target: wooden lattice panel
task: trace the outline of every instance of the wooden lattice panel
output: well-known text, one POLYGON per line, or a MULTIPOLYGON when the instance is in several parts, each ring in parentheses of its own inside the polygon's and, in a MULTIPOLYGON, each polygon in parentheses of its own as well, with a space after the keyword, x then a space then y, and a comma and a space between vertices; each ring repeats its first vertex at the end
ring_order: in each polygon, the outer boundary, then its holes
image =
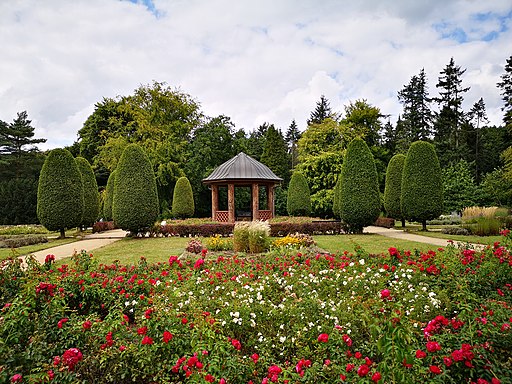
POLYGON ((263 221, 270 220, 272 217, 272 212, 269 210, 259 210, 258 214, 259 218, 259 220, 263 221))
POLYGON ((217 211, 215 216, 215 220, 219 222, 229 222, 229 212, 227 211, 217 211))

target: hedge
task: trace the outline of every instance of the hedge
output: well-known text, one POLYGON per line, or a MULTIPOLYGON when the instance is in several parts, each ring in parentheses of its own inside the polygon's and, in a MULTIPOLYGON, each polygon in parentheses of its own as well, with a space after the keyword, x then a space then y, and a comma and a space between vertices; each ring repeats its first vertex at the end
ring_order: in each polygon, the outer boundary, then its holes
POLYGON ((39 220, 44 227, 51 231, 60 231, 61 237, 65 237, 65 229, 77 227, 81 224, 84 200, 83 192, 82 177, 76 162, 71 153, 64 149, 53 149, 48 155, 43 165, 39 179, 37 199, 37 213, 39 220))
POLYGON ((342 168, 339 204, 340 216, 350 232, 361 233, 364 227, 372 225, 379 216, 381 204, 380 197, 377 172, 373 156, 366 143, 361 138, 356 138, 348 145, 345 156, 342 168))
POLYGON ((410 147, 405 160, 402 176, 401 189, 401 208, 403 216, 407 219, 422 222, 423 228, 426 231, 426 221, 438 217, 443 211, 443 193, 442 174, 438 158, 433 145, 427 142, 421 141, 416 141, 410 147))
POLYGON ((108 221, 111 221, 113 217, 112 214, 112 207, 114 191, 114 190, 116 171, 114 170, 109 176, 106 187, 105 192, 105 199, 103 209, 103 218, 108 221))
POLYGON ((135 233, 148 229, 152 227, 159 214, 159 207, 156 182, 154 173, 149 158, 140 146, 136 144, 130 144, 124 150, 117 167, 117 172, 115 180, 113 201, 112 208, 114 221, 117 227, 135 233))
POLYGON ((93 225, 98 218, 100 209, 100 195, 99 195, 97 182, 94 173, 90 164, 85 158, 77 157, 75 160, 81 173, 84 191, 84 206, 81 225, 87 227, 93 225))

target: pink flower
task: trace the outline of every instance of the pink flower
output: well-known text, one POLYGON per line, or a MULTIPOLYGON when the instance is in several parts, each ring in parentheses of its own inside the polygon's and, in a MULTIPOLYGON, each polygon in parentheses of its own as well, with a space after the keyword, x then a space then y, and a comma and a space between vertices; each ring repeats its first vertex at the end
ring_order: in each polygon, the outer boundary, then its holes
POLYGON ((219 382, 219 384, 226 384, 226 380, 223 378, 221 378, 219 382))
POLYGON ((195 262, 194 267, 194 269, 199 269, 204 263, 204 259, 199 259, 195 262))
POLYGON ((23 379, 23 378, 21 374, 16 374, 12 376, 10 380, 12 384, 13 383, 21 383, 23 379))
POLYGON ((452 359, 448 357, 444 357, 443 360, 444 364, 448 367, 450 367, 453 363, 452 359))
POLYGON ((317 340, 320 342, 327 343, 329 338, 329 335, 325 333, 323 333, 319 335, 317 340))
POLYGON ((346 334, 342 336, 343 341, 345 342, 348 347, 351 347, 353 343, 352 339, 347 335, 346 334))
POLYGON ((254 364, 256 364, 257 363, 259 359, 259 355, 255 353, 252 355, 251 356, 252 361, 253 359, 254 364))
POLYGON ((390 294, 391 294, 389 290, 387 289, 383 289, 382 291, 381 289, 380 295, 381 299, 388 299, 390 298, 390 294))

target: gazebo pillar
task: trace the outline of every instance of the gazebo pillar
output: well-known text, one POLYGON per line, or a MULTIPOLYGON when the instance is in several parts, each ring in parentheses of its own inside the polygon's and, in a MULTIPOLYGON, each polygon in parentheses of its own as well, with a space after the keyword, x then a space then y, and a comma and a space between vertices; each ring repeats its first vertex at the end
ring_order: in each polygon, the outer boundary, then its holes
POLYGON ((259 218, 259 187, 257 183, 253 183, 252 186, 252 220, 258 220, 259 218))
POLYGON ((218 185, 214 184, 211 185, 212 197, 212 220, 216 220, 216 214, 218 210, 218 192, 219 190, 218 185))
POLYGON ((235 187, 233 183, 229 184, 228 185, 228 214, 230 224, 235 222, 235 187))
POLYGON ((274 185, 268 184, 267 187, 267 205, 268 209, 271 213, 272 219, 275 215, 274 200, 274 185))

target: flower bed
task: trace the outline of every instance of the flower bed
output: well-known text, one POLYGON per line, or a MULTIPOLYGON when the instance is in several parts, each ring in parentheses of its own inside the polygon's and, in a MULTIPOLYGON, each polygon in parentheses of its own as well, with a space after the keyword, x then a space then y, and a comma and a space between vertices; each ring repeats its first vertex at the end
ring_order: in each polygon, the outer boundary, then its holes
POLYGON ((183 261, 172 255, 167 263, 148 265, 143 258, 136 266, 98 265, 87 252, 76 255, 71 265, 52 268, 51 257, 42 267, 30 261, 28 270, 22 270, 17 262, 4 265, 0 274, 0 382, 121 383, 350 383, 510 383, 512 375, 512 303, 511 258, 506 237, 504 242, 479 252, 472 250, 458 250, 453 247, 425 254, 406 252, 392 248, 384 255, 370 255, 359 249, 355 254, 325 255, 271 252, 258 258, 210 257, 204 250, 197 260, 183 261))

